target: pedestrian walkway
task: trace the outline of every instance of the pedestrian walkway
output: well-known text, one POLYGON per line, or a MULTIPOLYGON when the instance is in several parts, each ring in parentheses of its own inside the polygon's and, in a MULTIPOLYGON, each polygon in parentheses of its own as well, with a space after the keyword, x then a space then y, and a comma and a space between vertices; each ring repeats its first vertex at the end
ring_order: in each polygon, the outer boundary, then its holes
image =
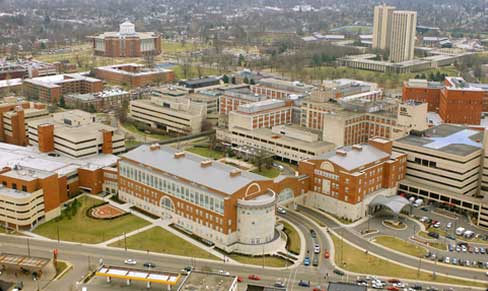
POLYGON ((149 225, 131 232, 125 234, 120 236, 115 237, 111 239, 98 244, 96 245, 101 246, 107 246, 113 243, 123 239, 127 237, 129 237, 145 231, 155 226, 153 224, 149 224, 149 225))

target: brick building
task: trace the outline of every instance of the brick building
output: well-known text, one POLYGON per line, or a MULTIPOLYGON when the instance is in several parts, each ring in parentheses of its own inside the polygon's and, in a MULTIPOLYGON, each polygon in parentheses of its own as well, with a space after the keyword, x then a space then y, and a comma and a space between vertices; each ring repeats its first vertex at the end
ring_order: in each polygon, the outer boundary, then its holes
POLYGON ((121 108, 123 101, 130 101, 130 95, 127 91, 117 88, 112 88, 110 89, 105 89, 102 91, 94 93, 78 94, 68 94, 64 96, 66 107, 80 109, 92 112, 93 111, 99 112, 111 110, 115 108, 121 108))
POLYGON ((67 94, 78 93, 83 94, 103 91, 103 83, 101 80, 93 78, 80 74, 60 74, 62 75, 57 75, 33 78, 31 79, 25 79, 23 83, 23 94, 27 97, 46 102, 58 103, 61 96, 67 94))
POLYGON ((438 112, 443 122, 450 123, 480 125, 481 112, 488 112, 488 84, 469 83, 459 77, 446 77, 445 82, 428 82, 424 80, 411 80, 404 82, 403 91, 403 100, 415 100, 429 103, 429 111, 438 112))
POLYGON ((80 188, 93 194, 101 193, 108 185, 110 178, 105 173, 113 173, 118 160, 116 156, 103 154, 98 156, 85 159, 75 159, 64 157, 58 157, 39 152, 33 148, 0 143, 0 191, 0 223, 14 229, 29 229, 40 223, 51 220, 60 214, 63 203, 79 194, 80 188))
POLYGON ((162 68, 147 68, 143 65, 137 64, 121 64, 117 65, 114 65, 95 68, 95 77, 103 80, 109 83, 117 84, 127 86, 131 88, 135 87, 139 87, 151 84, 170 83, 174 81, 175 75, 173 71, 162 68))
POLYGON ((39 118, 46 117, 49 113, 45 105, 39 103, 35 103, 19 100, 15 97, 5 97, 3 102, 0 102, 0 141, 12 144, 25 146, 29 144, 27 130, 27 122, 39 118))
POLYGON ((143 145, 121 156, 119 163, 119 174, 118 185, 120 198, 158 216, 170 219, 179 227, 210 241, 225 250, 251 254, 273 253, 280 244, 279 234, 275 230, 275 205, 278 200, 290 200, 306 191, 306 177, 290 177, 281 179, 280 183, 259 175, 241 170, 217 161, 213 161, 187 152, 181 152, 177 149, 156 145, 143 145))
POLYGON ((233 127, 238 127, 250 130, 258 128, 271 128, 278 125, 288 124, 292 124, 292 111, 293 101, 288 100, 286 101, 274 99, 269 99, 261 101, 247 104, 239 105, 237 109, 229 113, 229 125, 233 127))
POLYGON ((396 193, 398 182, 405 177, 406 169, 406 155, 392 151, 392 141, 381 138, 369 139, 369 143, 339 148, 335 151, 330 152, 319 157, 300 161, 298 170, 300 174, 305 174, 309 177, 310 191, 304 201, 304 204, 330 212, 339 217, 355 220, 367 215, 367 205, 376 197, 380 195, 389 196, 396 193))
POLYGON ((89 37, 92 41, 92 45, 95 55, 110 57, 141 57, 145 55, 151 55, 153 56, 161 54, 161 38, 159 34, 154 32, 136 32, 134 24, 127 21, 119 25, 121 26, 118 32, 106 32, 96 36, 89 37))
POLYGON ((219 98, 219 114, 224 115, 228 115, 232 111, 237 110, 238 106, 242 105, 256 102, 266 100, 267 96, 254 93, 248 88, 241 88, 239 89, 227 90, 223 92, 223 93, 219 98))
POLYGON ((310 85, 305 84, 298 82, 294 82, 271 78, 264 78, 260 80, 259 79, 259 83, 255 85, 251 85, 251 91, 256 94, 266 95, 268 99, 289 99, 290 96, 295 95, 304 96, 309 95, 314 87, 310 85))

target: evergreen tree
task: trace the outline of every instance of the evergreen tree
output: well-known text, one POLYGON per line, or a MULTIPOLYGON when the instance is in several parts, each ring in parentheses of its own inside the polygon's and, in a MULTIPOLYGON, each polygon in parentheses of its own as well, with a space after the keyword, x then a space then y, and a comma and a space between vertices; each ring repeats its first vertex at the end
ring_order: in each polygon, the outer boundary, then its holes
POLYGON ((59 105, 61 108, 65 108, 66 104, 65 101, 64 96, 61 96, 59 100, 59 105))

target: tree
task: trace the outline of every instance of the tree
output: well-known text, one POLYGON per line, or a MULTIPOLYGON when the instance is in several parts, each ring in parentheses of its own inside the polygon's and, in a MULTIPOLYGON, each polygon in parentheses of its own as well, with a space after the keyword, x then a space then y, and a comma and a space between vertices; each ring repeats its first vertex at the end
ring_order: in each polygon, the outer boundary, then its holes
POLYGON ((256 83, 255 80, 251 78, 250 80, 250 84, 253 85, 257 84, 256 83))
POLYGON ((245 59, 243 55, 241 54, 239 54, 238 63, 239 66, 244 66, 245 64, 245 59))
POLYGON ((249 84, 249 80, 247 76, 245 76, 243 80, 243 81, 245 84, 249 84))
POLYGON ((234 76, 232 76, 231 81, 232 84, 236 84, 237 82, 236 81, 236 77, 234 76))
POLYGON ((222 79, 224 83, 228 84, 229 82, 229 77, 227 75, 223 75, 222 79))
POLYGON ((66 105, 65 101, 64 96, 61 96, 59 100, 59 107, 64 108, 66 107, 66 105))
POLYGON ((262 150, 258 150, 254 157, 254 163, 260 173, 262 171, 263 167, 269 168, 272 162, 271 159, 271 155, 269 155, 266 151, 262 150))

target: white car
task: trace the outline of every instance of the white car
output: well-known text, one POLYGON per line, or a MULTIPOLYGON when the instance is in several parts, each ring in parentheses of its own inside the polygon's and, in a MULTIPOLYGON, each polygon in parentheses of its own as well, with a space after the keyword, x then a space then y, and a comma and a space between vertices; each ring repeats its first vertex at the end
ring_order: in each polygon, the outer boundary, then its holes
POLYGON ((317 244, 315 244, 314 247, 314 253, 316 254, 320 253, 320 246, 317 244))
POLYGON ((129 265, 135 265, 137 264, 136 260, 132 259, 126 259, 124 262, 124 264, 129 265))
POLYGON ((279 208, 278 206, 277 211, 279 214, 284 214, 282 215, 286 214, 286 210, 284 208, 280 207, 279 208))
POLYGON ((231 274, 227 271, 221 270, 219 270, 219 274, 228 276, 229 275, 231 274))
POLYGON ((488 272, 486 272, 485 275, 488 276, 488 272))

